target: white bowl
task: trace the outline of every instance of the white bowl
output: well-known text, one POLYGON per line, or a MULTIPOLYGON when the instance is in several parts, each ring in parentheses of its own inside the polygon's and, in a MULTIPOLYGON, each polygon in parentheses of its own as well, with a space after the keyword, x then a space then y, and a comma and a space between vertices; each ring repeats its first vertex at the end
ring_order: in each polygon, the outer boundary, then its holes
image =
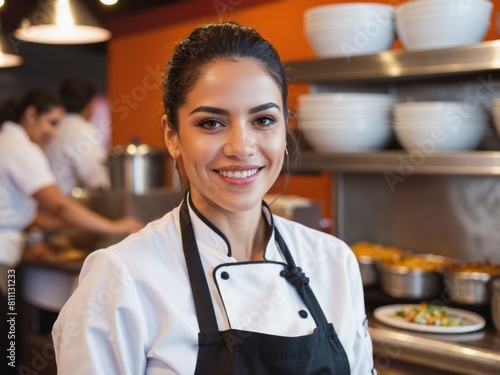
POLYGON ((487 117, 487 110, 482 106, 471 107, 465 102, 457 102, 459 101, 452 102, 437 101, 433 102, 407 102, 394 104, 393 113, 395 117, 403 116, 426 117, 445 118, 451 116, 458 116, 467 118, 472 117, 487 117))
POLYGON ((305 29, 305 33, 311 46, 318 57, 343 57, 348 58, 354 56, 371 54, 390 49, 395 39, 395 30, 393 22, 386 24, 376 21, 372 21, 358 26, 354 25, 339 27, 321 27, 317 28, 313 26, 305 29))
POLYGON ((466 127, 477 127, 486 128, 488 125, 488 121, 484 120, 466 119, 461 118, 457 118, 452 121, 428 120, 423 121, 419 119, 407 120, 394 120, 393 123, 394 127, 432 127, 436 128, 449 127, 455 128, 466 127))
POLYGON ((381 12, 388 13, 392 13, 395 11, 395 7, 387 4, 373 3, 345 3, 341 4, 334 4, 318 6, 307 9, 304 13, 304 19, 313 19, 319 17, 328 17, 342 19, 350 18, 354 19, 368 15, 376 15, 381 12))
POLYGON ((417 1, 409 1, 402 4, 396 7, 395 12, 396 14, 412 12, 426 11, 439 10, 445 12, 450 9, 452 9, 468 7, 476 9, 481 9, 491 7, 494 5, 488 0, 438 0, 440 1, 432 0, 419 0, 417 1))
POLYGON ((349 101, 354 102, 370 102, 379 103, 381 102, 386 103, 388 102, 393 103, 397 101, 397 97, 389 94, 377 93, 315 93, 311 94, 303 94, 298 97, 299 103, 320 103, 343 102, 349 101))
POLYGON ((454 0, 446 2, 440 1, 439 2, 433 1, 432 3, 426 2, 408 2, 399 6, 396 10, 395 15, 401 19, 409 17, 432 16, 459 16, 468 15, 485 19, 492 9, 492 3, 489 1, 482 1, 474 0, 460 1, 454 0))
POLYGON ((409 150, 421 149, 429 152, 438 151, 456 151, 475 150, 485 135, 485 128, 476 126, 448 127, 445 126, 441 127, 405 126, 407 127, 395 127, 394 130, 396 137, 403 148, 409 150))
POLYGON ((379 116, 387 117, 391 116, 391 107, 383 108, 376 107, 367 109, 360 105, 358 106, 348 106, 344 108, 335 107, 329 108, 308 108, 300 107, 296 110, 299 116, 308 117, 321 117, 340 116, 345 117, 370 116, 381 117, 379 116))
POLYGON ((386 127, 391 128, 393 123, 388 119, 384 120, 378 119, 363 118, 355 119, 333 119, 323 120, 299 119, 298 126, 302 128, 323 128, 346 127, 351 127, 359 129, 363 129, 369 127, 386 127))
POLYGON ((363 152, 382 149, 391 141, 393 133, 391 127, 387 126, 373 127, 368 127, 361 129, 349 126, 340 127, 314 127, 316 128, 298 127, 308 143, 318 152, 363 152))
POLYGON ((396 15, 396 29, 400 40, 406 49, 415 51, 419 50, 448 48, 477 43, 482 41, 489 27, 489 16, 483 19, 466 16, 442 16, 438 14, 433 16, 402 19, 396 15))

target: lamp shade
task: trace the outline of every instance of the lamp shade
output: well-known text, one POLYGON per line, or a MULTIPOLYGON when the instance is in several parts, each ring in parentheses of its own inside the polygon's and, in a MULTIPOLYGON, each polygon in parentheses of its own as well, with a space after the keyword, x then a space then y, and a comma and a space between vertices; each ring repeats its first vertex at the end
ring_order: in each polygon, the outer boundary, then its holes
POLYGON ((77 0, 47 0, 45 1, 39 1, 35 7, 26 17, 22 19, 18 28, 14 33, 15 37, 21 40, 38 43, 53 44, 79 44, 103 42, 111 38, 111 32, 103 28, 97 20, 87 8, 77 0))
POLYGON ((17 66, 22 64, 23 60, 21 56, 17 55, 9 41, 0 30, 0 68, 11 67, 17 66))

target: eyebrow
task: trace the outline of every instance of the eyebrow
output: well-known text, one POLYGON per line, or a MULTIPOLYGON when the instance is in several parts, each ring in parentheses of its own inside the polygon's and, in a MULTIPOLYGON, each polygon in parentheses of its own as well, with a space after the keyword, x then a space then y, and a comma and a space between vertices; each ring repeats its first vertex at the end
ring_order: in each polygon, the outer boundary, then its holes
MULTIPOLYGON (((229 111, 220 108, 208 106, 201 106, 194 109, 194 110, 190 112, 190 115, 194 113, 201 112, 206 112, 214 114, 219 115, 229 116, 229 111)), ((280 107, 276 104, 272 102, 269 102, 249 109, 248 113, 251 114, 257 113, 264 110, 271 108, 276 108, 280 111, 280 107)))

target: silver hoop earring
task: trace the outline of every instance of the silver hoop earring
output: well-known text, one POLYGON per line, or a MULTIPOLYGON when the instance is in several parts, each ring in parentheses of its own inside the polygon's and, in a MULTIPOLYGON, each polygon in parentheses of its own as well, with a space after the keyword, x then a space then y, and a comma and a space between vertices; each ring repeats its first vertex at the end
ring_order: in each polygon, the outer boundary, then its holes
POLYGON ((177 164, 176 159, 177 158, 173 157, 173 170, 175 171, 177 168, 177 164))
POLYGON ((285 155, 287 167, 289 164, 289 154, 286 146, 285 149, 285 155))

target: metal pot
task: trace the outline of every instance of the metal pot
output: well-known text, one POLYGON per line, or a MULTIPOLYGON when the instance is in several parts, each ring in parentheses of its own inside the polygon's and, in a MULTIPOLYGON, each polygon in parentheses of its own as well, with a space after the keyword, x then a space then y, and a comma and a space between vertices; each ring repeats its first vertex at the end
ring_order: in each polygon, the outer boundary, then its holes
POLYGON ((491 303, 491 307, 492 319, 495 327, 498 333, 500 333, 500 278, 495 278, 491 283, 491 290, 492 294, 491 303))
POLYGON ((111 189, 122 189, 130 191, 134 193, 140 194, 154 188, 165 187, 166 177, 166 156, 169 154, 165 151, 146 144, 142 144, 137 140, 130 144, 123 146, 115 146, 108 155, 108 162, 110 173, 111 189))
POLYGON ((416 269, 413 270, 407 267, 401 266, 386 265, 382 263, 377 263, 377 267, 379 272, 379 280, 383 291, 389 295, 396 298, 419 299, 428 299, 438 296, 441 290, 442 282, 442 277, 439 271, 427 271, 416 269))
POLYGON ((442 274, 442 269, 445 264, 450 264, 455 261, 450 258, 438 255, 430 254, 415 254, 407 253, 400 256, 402 258, 409 256, 425 262, 430 262, 434 264, 433 269, 423 269, 410 262, 409 266, 398 264, 391 264, 391 261, 384 265, 384 261, 377 263, 378 274, 382 290, 389 295, 396 298, 419 299, 428 299, 438 297, 442 290, 443 279, 442 274))
POLYGON ((451 301, 458 303, 477 305, 482 305, 490 303, 490 282, 492 278, 490 274, 481 272, 456 272, 448 270, 445 270, 443 274, 444 278, 444 286, 451 301))
POLYGON ((367 287, 375 285, 378 283, 378 279, 376 267, 373 258, 365 256, 360 256, 362 257, 357 258, 360 270, 362 281, 363 287, 367 287))

